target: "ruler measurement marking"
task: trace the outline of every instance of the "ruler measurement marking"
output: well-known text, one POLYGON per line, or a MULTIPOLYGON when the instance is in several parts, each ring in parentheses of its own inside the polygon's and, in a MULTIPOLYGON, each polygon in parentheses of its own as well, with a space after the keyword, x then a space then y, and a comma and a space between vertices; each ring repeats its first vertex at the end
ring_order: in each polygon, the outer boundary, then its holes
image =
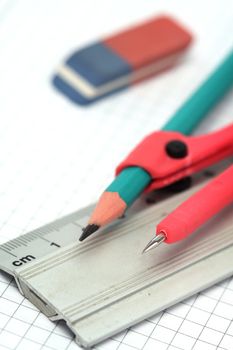
POLYGON ((35 239, 39 238, 40 236, 41 235, 37 232, 32 232, 27 238, 28 241, 30 242, 34 240, 35 239))
POLYGON ((53 225, 50 225, 50 228, 53 230, 59 231, 59 229, 55 224, 51 224, 53 225))
POLYGON ((5 250, 7 250, 11 251, 13 249, 7 245, 7 244, 6 242, 3 246, 5 250))
POLYGON ((24 236, 26 237, 20 236, 22 237, 19 237, 13 240, 8 242, 3 245, 5 249, 9 249, 10 251, 18 248, 22 246, 23 246, 27 247, 28 245, 27 243, 31 242, 33 239, 33 237, 28 237, 24 236))
POLYGON ((18 238, 17 241, 17 248, 21 246, 25 246, 26 248, 27 245, 25 241, 20 238, 18 238))
POLYGON ((28 241, 26 237, 22 236, 21 236, 16 240, 21 241, 25 243, 28 241))
POLYGON ((33 239, 38 237, 38 234, 36 233, 34 233, 30 235, 27 239, 32 240, 33 240, 33 239))
POLYGON ((59 248, 62 247, 60 245, 52 241, 47 239, 42 236, 38 236, 39 238, 51 244, 49 245, 51 246, 55 246, 59 248))
POLYGON ((4 247, 6 247, 10 250, 12 250, 18 247, 14 245, 16 244, 12 244, 12 242, 8 242, 4 244, 4 247))
POLYGON ((40 236, 40 237, 50 233, 51 232, 53 231, 46 228, 47 229, 42 228, 44 229, 38 229, 37 231, 37 235, 40 236))
POLYGON ((29 243, 35 239, 33 238, 37 238, 35 237, 30 237, 32 236, 28 237, 24 240, 29 243))
POLYGON ((39 229, 38 228, 37 235, 38 236, 40 237, 46 234, 47 232, 43 230, 39 229))
MULTIPOLYGON (((20 257, 21 253, 23 255, 28 254, 23 250, 25 249, 29 250, 34 247, 34 241, 36 245, 36 240, 41 240, 45 242, 52 247, 61 248, 62 245, 58 244, 56 238, 61 237, 62 232, 65 227, 73 224, 76 227, 80 230, 83 227, 75 221, 79 219, 76 213, 74 214, 59 220, 51 224, 51 223, 42 228, 38 228, 30 232, 24 234, 11 240, 0 246, 0 249, 11 256, 20 260, 14 260, 13 265, 17 266, 21 266, 20 263, 24 263, 29 262, 29 257, 36 259, 33 255, 20 257), (51 238, 49 240, 46 236, 51 234, 51 238), (19 265, 14 264, 15 262, 19 265)), ((40 257, 40 250, 39 255, 40 257)), ((37 251, 38 254, 38 248, 37 251)))
POLYGON ((38 239, 39 238, 47 242, 52 243, 51 241, 43 237, 43 235, 38 235, 38 239))
POLYGON ((27 236, 23 237, 23 236, 17 238, 2 245, 3 248, 5 252, 8 251, 10 252, 11 251, 18 248, 23 247, 21 246, 27 247, 30 245, 28 244, 37 239, 41 239, 49 243, 52 243, 52 241, 45 238, 44 236, 44 232, 33 232, 27 236))
POLYGON ((26 242, 23 240, 18 240, 18 242, 17 242, 19 246, 25 246, 26 247, 27 246, 27 242, 26 242))
POLYGON ((0 249, 6 253, 11 255, 15 257, 17 257, 17 256, 10 252, 6 250, 2 247, 0 245, 0 249))
POLYGON ((11 241, 10 243, 13 248, 17 248, 18 246, 16 241, 11 241))

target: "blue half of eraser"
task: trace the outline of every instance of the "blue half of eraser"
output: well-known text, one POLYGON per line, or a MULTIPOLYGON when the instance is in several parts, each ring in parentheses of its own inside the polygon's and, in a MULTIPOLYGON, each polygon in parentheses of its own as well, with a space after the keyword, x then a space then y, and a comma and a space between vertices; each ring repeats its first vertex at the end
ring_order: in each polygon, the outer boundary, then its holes
POLYGON ((66 65, 82 76, 84 78, 90 83, 95 86, 98 87, 104 84, 112 81, 116 79, 120 76, 123 76, 131 73, 133 69, 128 62, 112 51, 113 50, 100 42, 97 42, 76 52, 66 61, 66 65))

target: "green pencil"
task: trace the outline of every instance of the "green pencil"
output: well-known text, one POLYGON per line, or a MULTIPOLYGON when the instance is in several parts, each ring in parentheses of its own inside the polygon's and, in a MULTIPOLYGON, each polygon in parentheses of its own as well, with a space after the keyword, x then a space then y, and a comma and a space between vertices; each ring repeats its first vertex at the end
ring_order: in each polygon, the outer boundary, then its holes
MULTIPOLYGON (((216 105, 223 96, 233 85, 233 51, 228 55, 224 60, 215 70, 191 96, 187 100, 177 111, 161 130, 167 131, 178 131, 188 136, 206 116, 211 109, 216 105)), ((125 211, 140 195, 150 183, 152 180, 150 174, 140 167, 130 167, 123 170, 106 189, 100 198, 91 216, 88 224, 79 239, 81 241, 85 239, 99 229, 123 215, 125 211)))

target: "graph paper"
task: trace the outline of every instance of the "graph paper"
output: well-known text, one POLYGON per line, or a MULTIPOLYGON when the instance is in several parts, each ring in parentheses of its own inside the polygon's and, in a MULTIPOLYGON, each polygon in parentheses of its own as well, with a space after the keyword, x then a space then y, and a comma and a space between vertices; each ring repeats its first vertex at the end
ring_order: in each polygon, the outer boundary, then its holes
MULTIPOLYGON (((201 1, 148 1, 138 0, 127 4, 108 0, 78 2, 74 0, 56 0, 35 2, 28 0, 0 0, 0 175, 0 244, 6 241, 96 201, 100 193, 112 179, 115 167, 135 144, 150 131, 160 128, 182 102, 229 50, 233 43, 232 1, 212 1, 205 4, 201 1), (87 42, 152 15, 165 12, 174 15, 194 32, 195 44, 183 63, 175 68, 131 89, 85 109, 76 106, 55 91, 51 84, 51 78, 57 66, 68 53, 87 42)), ((192 350, 233 349, 233 279, 231 278, 186 300, 98 345, 94 349, 107 350, 157 350, 174 349, 192 350)), ((51 322, 21 295, 10 277, 0 272, 0 349, 34 350, 41 349, 72 350, 79 349, 65 324, 51 322)), ((233 94, 231 91, 196 132, 208 132, 233 121, 233 94)))

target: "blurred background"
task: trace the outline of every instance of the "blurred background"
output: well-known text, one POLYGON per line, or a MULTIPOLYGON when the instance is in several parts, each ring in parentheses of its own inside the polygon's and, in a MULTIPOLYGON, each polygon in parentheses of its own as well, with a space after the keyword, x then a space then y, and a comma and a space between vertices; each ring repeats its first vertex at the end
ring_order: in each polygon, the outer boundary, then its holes
MULTIPOLYGON (((108 0, 78 2, 74 0, 63 1, 55 0, 34 2, 29 0, 1 0, 0 5, 0 114, 1 121, 0 138, 0 225, 2 241, 84 206, 97 199, 98 195, 113 177, 115 167, 135 144, 148 132, 160 127, 183 101, 230 49, 233 41, 233 4, 231 0, 205 2, 201 1, 149 1, 119 2, 108 0), (154 15, 169 14, 181 21, 195 36, 195 41, 184 63, 131 89, 124 91, 85 108, 73 104, 56 91, 51 84, 51 79, 58 66, 71 52, 88 43, 154 15)), ((228 102, 232 99, 231 95, 224 100, 224 110, 221 115, 221 104, 201 128, 203 132, 217 127, 217 123, 232 121, 232 109, 227 109, 228 102)))
MULTIPOLYGON (((141 138, 149 132, 160 128, 185 99, 220 61, 233 46, 233 0, 192 1, 176 0, 137 0, 133 1, 93 0, 78 1, 74 0, 42 0, 38 1, 22 0, 0 0, 0 214, 0 243, 94 202, 105 187, 113 179, 115 167, 141 138), (159 14, 168 14, 180 20, 194 35, 195 40, 183 63, 160 75, 85 108, 75 105, 55 90, 50 82, 59 64, 72 52, 86 44, 148 18, 159 14)), ((206 132, 233 121, 233 94, 231 91, 196 132, 206 132)))
MULTIPOLYGON (((98 195, 113 177, 115 167, 135 144, 147 133, 160 127, 164 122, 226 53, 233 43, 233 4, 231 0, 205 2, 201 1, 138 1, 124 3, 109 0, 91 1, 52 1, 8 0, 0 2, 0 114, 1 121, 0 156, 1 167, 0 176, 0 227, 2 231, 1 240, 10 239, 13 235, 32 228, 84 206, 97 199, 98 195), (165 13, 170 14, 182 22, 195 35, 195 41, 184 63, 131 89, 119 93, 86 108, 75 105, 58 93, 51 84, 51 79, 57 67, 71 52, 86 44, 151 16, 165 13)), ((215 128, 215 120, 225 118, 227 123, 232 117, 232 110, 226 110, 220 118, 218 108, 210 120, 205 122, 207 129, 215 128)), ((223 101, 225 106, 232 96, 223 101)))

